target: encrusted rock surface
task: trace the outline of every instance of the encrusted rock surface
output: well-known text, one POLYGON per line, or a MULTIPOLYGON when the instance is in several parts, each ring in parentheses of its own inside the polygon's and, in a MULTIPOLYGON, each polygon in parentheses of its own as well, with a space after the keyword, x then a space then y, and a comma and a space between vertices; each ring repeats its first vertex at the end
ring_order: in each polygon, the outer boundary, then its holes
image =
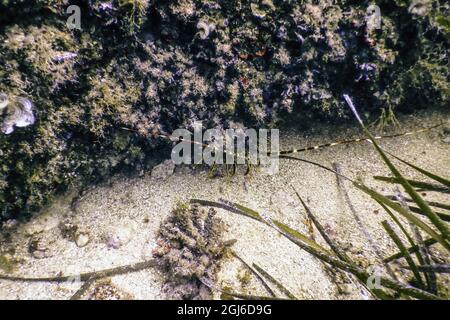
POLYGON ((0 219, 22 216, 41 208, 54 193, 69 186, 97 181, 119 170, 136 169, 140 172, 149 168, 147 160, 154 155, 155 146, 168 145, 166 141, 154 138, 159 132, 169 133, 179 127, 190 128, 195 121, 202 120, 205 127, 228 128, 233 122, 248 126, 279 125, 288 119, 302 124, 311 118, 342 119, 349 115, 342 102, 342 93, 350 94, 367 116, 382 116, 382 123, 392 118, 392 110, 410 110, 424 106, 449 106, 448 66, 449 6, 445 0, 379 0, 381 22, 379 30, 368 7, 370 3, 346 0, 337 5, 335 1, 227 0, 148 0, 78 1, 81 11, 81 30, 67 28, 67 1, 32 0, 0 0, 0 123, 5 124, 4 100, 28 99, 35 107, 26 127, 17 127, 7 135, 0 133, 0 219))

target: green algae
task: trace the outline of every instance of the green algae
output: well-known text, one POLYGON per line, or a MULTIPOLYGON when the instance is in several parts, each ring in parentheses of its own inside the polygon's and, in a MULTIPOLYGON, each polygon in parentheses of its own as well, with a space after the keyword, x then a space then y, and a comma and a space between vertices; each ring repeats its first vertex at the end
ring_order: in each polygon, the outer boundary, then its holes
POLYGON ((0 255, 0 270, 1 270, 7 273, 11 273, 16 269, 17 263, 9 254, 4 254, 6 255, 0 255))

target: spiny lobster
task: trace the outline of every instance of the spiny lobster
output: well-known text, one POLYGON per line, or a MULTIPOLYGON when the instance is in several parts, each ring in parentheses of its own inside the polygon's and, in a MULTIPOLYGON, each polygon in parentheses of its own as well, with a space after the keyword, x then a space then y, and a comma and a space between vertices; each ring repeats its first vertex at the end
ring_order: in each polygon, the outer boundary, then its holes
MULTIPOLYGON (((317 145, 298 148, 293 148, 285 150, 280 151, 275 153, 268 152, 267 155, 270 156, 280 156, 299 153, 313 150, 317 150, 325 148, 334 146, 354 143, 366 141, 370 143, 370 139, 366 138, 355 138, 353 139, 345 139, 327 143, 317 145)), ((446 121, 429 127, 425 127, 417 130, 400 133, 396 134, 375 136, 374 138, 378 140, 382 139, 399 137, 412 135, 421 133, 433 130, 444 125, 450 121, 446 121)), ((192 140, 188 140, 180 138, 176 138, 169 134, 163 133, 158 133, 156 134, 152 134, 152 137, 157 138, 161 138, 169 141, 176 142, 188 142, 194 144, 200 145, 203 147, 208 147, 208 144, 192 140)), ((121 128, 129 131, 134 131, 133 129, 125 128, 121 128)), ((225 154, 230 151, 224 150, 225 154)))

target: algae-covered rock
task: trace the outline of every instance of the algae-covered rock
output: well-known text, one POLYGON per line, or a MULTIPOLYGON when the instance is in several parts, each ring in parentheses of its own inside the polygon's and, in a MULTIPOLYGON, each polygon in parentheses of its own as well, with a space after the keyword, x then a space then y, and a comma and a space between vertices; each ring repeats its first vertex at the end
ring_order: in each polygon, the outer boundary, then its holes
POLYGON ((0 215, 2 219, 27 214, 41 208, 55 192, 71 186, 92 182, 125 168, 144 168, 157 147, 168 143, 155 137, 181 127, 190 129, 200 119, 206 127, 228 128, 232 122, 249 126, 280 126, 289 120, 298 123, 312 118, 343 119, 349 116, 341 98, 344 93, 349 94, 367 116, 391 115, 394 110, 411 110, 429 105, 448 107, 450 89, 448 75, 449 3, 442 0, 348 1, 234 0, 122 0, 100 1, 0 0, 0 122, 4 123, 6 115, 5 102, 26 99, 33 105, 33 121, 27 121, 27 126, 13 126, 14 131, 7 135, 0 133, 0 215), (72 29, 67 22, 73 11, 67 11, 70 4, 80 7, 80 26, 72 29))

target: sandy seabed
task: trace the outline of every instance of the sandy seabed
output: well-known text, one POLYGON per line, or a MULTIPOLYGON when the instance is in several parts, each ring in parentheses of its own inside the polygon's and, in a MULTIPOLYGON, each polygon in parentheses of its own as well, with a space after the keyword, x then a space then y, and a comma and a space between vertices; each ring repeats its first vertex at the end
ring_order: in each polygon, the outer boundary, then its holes
MULTIPOLYGON (((2 252, 14 247, 14 259, 18 261, 12 275, 38 277, 75 274, 121 266, 152 258, 152 251, 156 246, 157 233, 160 223, 169 215, 175 203, 195 198, 209 200, 227 199, 265 213, 299 231, 308 234, 306 215, 292 188, 297 190, 332 236, 351 257, 365 266, 378 261, 374 246, 386 256, 396 252, 396 247, 383 230, 380 222, 389 218, 377 204, 364 194, 346 184, 350 200, 361 220, 357 221, 338 187, 335 175, 311 165, 291 160, 280 160, 280 173, 270 176, 256 170, 250 176, 239 172, 232 177, 211 178, 206 169, 194 169, 187 166, 176 167, 173 174, 163 180, 150 173, 134 178, 116 176, 107 183, 94 187, 78 200, 76 206, 71 206, 73 194, 55 199, 49 206, 26 223, 21 223, 12 230, 1 230, 0 236, 2 252), (86 234, 80 246, 61 234, 61 222, 76 226, 86 234), (40 256, 30 250, 30 242, 37 234, 44 246, 40 256), (367 242, 367 233, 372 240, 367 242)), ((218 216, 227 224, 226 239, 238 239, 232 249, 249 264, 256 263, 284 285, 299 299, 365 299, 370 297, 360 286, 344 277, 338 276, 321 262, 281 236, 273 229, 248 218, 219 209, 218 216)), ((372 177, 376 175, 389 175, 388 170, 370 144, 363 142, 301 153, 301 157, 329 166, 333 163, 340 163, 344 174, 352 178, 361 178, 367 184, 383 194, 394 195, 395 186, 376 181, 372 177)), ((432 172, 448 177, 450 172, 450 149, 448 135, 442 127, 425 133, 380 140, 383 148, 432 172)), ((138 299, 164 299, 163 276, 156 269, 150 268, 142 271, 116 276, 103 283, 110 287, 114 297, 138 299)), ((0 299, 69 299, 82 285, 75 281, 60 283, 35 283, 0 280, 0 299)), ((307 132, 280 131, 281 149, 311 145, 363 135, 357 127, 321 125, 307 132)), ((223 261, 216 286, 231 288, 237 292, 256 295, 268 295, 257 278, 246 276, 246 269, 238 259, 228 258, 223 261)), ((450 118, 437 112, 403 117, 398 133, 432 125, 450 118)), ((434 201, 448 201, 448 195, 427 192, 424 198, 434 201)), ((408 178, 424 179, 404 166, 398 165, 408 178)), ((320 236, 316 231, 315 239, 322 243, 320 236)), ((398 275, 402 280, 403 272, 397 268, 398 275)), ((216 292, 214 297, 219 298, 221 293, 216 292)))

